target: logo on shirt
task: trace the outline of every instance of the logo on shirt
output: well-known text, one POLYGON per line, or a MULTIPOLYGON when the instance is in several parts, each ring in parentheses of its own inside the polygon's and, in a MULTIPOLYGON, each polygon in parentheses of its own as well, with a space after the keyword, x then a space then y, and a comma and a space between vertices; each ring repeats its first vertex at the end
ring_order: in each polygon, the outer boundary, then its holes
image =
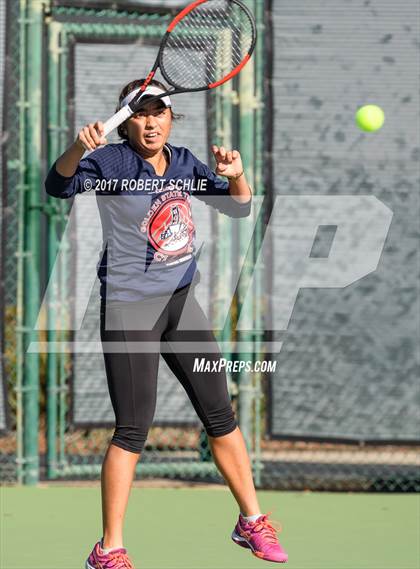
POLYGON ((183 197, 176 197, 171 199, 160 200, 160 204, 155 210, 152 216, 149 217, 146 226, 142 226, 147 231, 148 237, 150 243, 156 251, 154 257, 156 261, 164 261, 170 257, 182 255, 193 251, 192 243, 194 236, 194 227, 190 203, 183 197))

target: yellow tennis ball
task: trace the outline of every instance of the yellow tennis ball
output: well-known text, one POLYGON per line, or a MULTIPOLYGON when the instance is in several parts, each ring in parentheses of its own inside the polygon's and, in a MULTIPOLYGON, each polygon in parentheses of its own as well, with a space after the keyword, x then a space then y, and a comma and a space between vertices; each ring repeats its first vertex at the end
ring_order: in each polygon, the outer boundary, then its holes
POLYGON ((383 126, 385 119, 385 115, 383 110, 379 106, 375 105, 366 105, 360 108, 359 108, 356 114, 356 123, 360 129, 364 131, 371 132, 379 130, 383 126))

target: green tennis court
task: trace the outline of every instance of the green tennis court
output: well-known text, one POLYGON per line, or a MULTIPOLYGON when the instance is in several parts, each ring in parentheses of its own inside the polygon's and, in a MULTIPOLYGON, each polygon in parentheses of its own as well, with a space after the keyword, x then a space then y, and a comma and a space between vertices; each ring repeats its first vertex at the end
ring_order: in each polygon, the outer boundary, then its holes
MULTIPOLYGON (((294 569, 418 569, 420 559, 419 520, 420 496, 411 494, 357 494, 259 491, 259 497, 264 511, 273 511, 273 517, 283 524, 282 542, 289 553, 288 568, 294 569)), ((227 488, 135 488, 132 492, 127 513, 124 545, 129 548, 136 567, 147 569, 238 569, 264 566, 265 562, 257 559, 246 550, 238 547, 231 541, 230 534, 236 520, 236 506, 227 488)), ((93 543, 100 535, 100 487, 67 487, 50 485, 36 488, 2 488, 1 569, 81 569, 93 543)))

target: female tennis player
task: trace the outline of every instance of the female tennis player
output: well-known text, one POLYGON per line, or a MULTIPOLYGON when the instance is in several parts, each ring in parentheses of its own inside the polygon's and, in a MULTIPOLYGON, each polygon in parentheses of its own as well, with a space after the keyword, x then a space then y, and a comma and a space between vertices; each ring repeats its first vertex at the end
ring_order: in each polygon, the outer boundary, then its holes
MULTIPOLYGON (((198 372, 193 370, 195 357, 217 362, 222 357, 209 322, 193 292, 199 279, 194 244, 195 229, 190 204, 192 194, 230 217, 249 216, 252 194, 245 177, 240 152, 216 146, 212 148, 216 164, 215 173, 196 158, 188 149, 171 145, 168 141, 174 116, 170 97, 150 102, 118 127, 122 143, 106 145, 101 121, 81 128, 75 141, 53 165, 46 179, 46 193, 59 198, 67 198, 94 188, 101 218, 104 242, 98 265, 98 274, 101 284, 100 328, 108 386, 116 420, 114 433, 103 461, 101 478, 102 490, 103 536, 95 545, 86 562, 86 569, 134 569, 123 542, 123 523, 136 464, 142 452, 155 411, 159 357, 160 353, 186 391, 206 431, 214 460, 239 506, 238 520, 231 536, 236 543, 251 550, 254 555, 267 561, 286 562, 288 556, 277 541, 275 525, 261 512, 253 482, 249 456, 231 405, 225 371, 198 372), (200 342, 201 350, 193 353, 184 349, 176 352, 176 343, 200 342), (145 341, 156 345, 157 349, 135 349, 145 341), (130 341, 130 348, 114 350, 106 346, 121 346, 130 341), (184 319, 188 324, 178 328, 178 323, 184 319), (81 159, 86 150, 94 152, 81 159)), ((125 86, 119 97, 119 108, 129 103, 144 82, 142 78, 125 86)), ((142 97, 152 97, 166 91, 165 86, 154 79, 142 97)))

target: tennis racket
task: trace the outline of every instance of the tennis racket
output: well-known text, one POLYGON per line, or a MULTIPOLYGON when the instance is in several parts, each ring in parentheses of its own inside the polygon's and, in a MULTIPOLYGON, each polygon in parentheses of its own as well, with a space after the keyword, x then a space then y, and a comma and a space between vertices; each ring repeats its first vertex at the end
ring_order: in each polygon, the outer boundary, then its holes
POLYGON ((140 109, 146 103, 139 100, 159 69, 170 88, 162 94, 147 98, 147 103, 175 94, 208 90, 216 88, 236 76, 250 59, 256 44, 257 34, 255 20, 251 11, 239 0, 196 0, 180 12, 171 23, 162 39, 157 57, 153 67, 136 96, 126 105, 104 123, 104 137, 108 134, 140 109))

